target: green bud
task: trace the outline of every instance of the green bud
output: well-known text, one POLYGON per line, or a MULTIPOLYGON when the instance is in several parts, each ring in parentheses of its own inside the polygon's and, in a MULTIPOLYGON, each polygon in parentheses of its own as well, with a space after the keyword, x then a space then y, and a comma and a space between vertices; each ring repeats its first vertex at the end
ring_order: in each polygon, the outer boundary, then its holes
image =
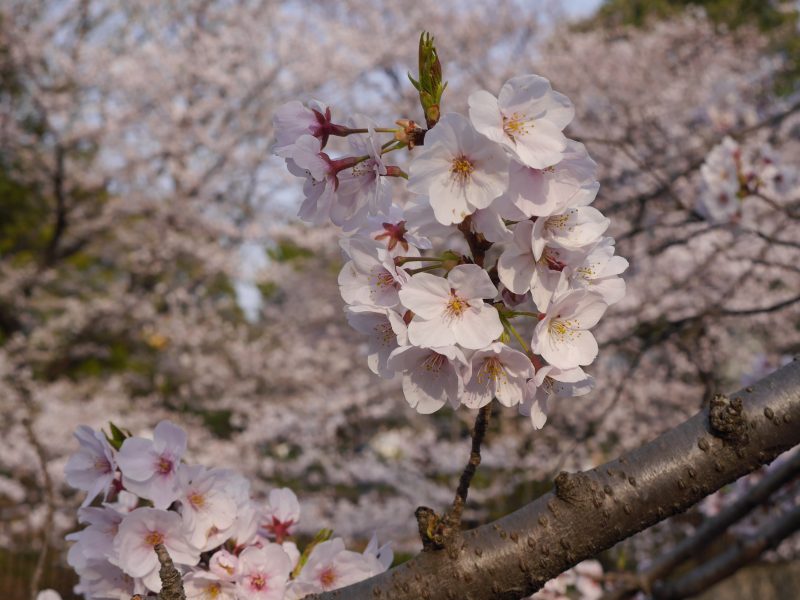
POLYGON ((442 71, 441 66, 432 36, 426 32, 421 33, 419 45, 419 79, 415 80, 409 72, 409 78, 414 86, 418 90, 422 107, 425 115, 427 127, 432 128, 438 121, 441 113, 440 109, 441 97, 447 84, 442 82, 442 71))
POLYGON ((295 568, 291 574, 291 578, 296 578, 300 573, 307 562, 310 555, 315 546, 330 539, 333 534, 333 530, 329 529, 321 529, 304 549, 295 568))

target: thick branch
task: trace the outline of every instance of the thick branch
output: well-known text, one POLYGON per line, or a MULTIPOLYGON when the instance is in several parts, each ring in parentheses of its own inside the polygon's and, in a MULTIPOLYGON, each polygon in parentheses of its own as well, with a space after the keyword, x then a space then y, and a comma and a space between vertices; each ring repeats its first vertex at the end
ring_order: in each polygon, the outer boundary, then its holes
POLYGON ((800 528, 800 506, 797 506, 765 526, 758 534, 739 541, 721 554, 675 581, 654 586, 653 597, 657 600, 678 600, 699 594, 718 582, 728 577, 757 558, 764 552, 778 546, 780 542, 800 528))
POLYGON ((546 494, 521 509, 497 521, 464 533, 444 551, 424 552, 390 571, 341 590, 312 596, 318 600, 391 598, 395 600, 520 599, 536 591, 549 579, 622 540, 690 507, 707 495, 759 467, 800 442, 800 362, 795 361, 751 387, 736 393, 727 405, 704 410, 644 446, 587 472, 558 475, 555 493, 546 494))

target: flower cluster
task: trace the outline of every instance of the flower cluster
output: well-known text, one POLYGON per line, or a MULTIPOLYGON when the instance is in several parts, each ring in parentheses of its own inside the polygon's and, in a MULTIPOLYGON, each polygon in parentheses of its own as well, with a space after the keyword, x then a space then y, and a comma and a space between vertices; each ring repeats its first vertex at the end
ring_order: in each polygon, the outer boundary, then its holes
POLYGON ((744 147, 730 137, 725 137, 722 142, 712 148, 700 170, 703 192, 699 199, 699 211, 708 220, 716 223, 737 222, 741 221, 743 200, 751 196, 756 196, 773 204, 785 196, 796 184, 792 171, 780 162, 780 155, 767 143, 744 147))
POLYGON ((265 504, 251 498, 249 481, 233 471, 183 463, 187 442, 185 431, 168 421, 161 421, 154 430, 152 439, 128 436, 115 427, 111 438, 86 426, 79 427, 75 435, 81 445, 79 451, 71 456, 66 467, 67 483, 88 493, 77 515, 85 528, 66 537, 74 543, 68 552, 68 561, 81 577, 75 591, 89 598, 130 598, 133 593, 160 592, 159 562, 153 546, 162 543, 182 575, 187 598, 226 600, 296 600, 309 594, 343 587, 385 571, 394 559, 389 546, 380 547, 374 537, 363 553, 346 550, 343 541, 324 529, 301 552, 292 537, 300 517, 300 506, 294 493, 287 488, 272 489, 265 504), (90 505, 100 496, 100 505, 90 505))
POLYGON ((447 404, 478 409, 494 399, 529 416, 537 429, 545 423, 548 398, 583 395, 593 388, 593 379, 581 369, 594 361, 599 349, 591 331, 609 305, 625 296, 625 283, 619 276, 627 267, 627 261, 615 255, 614 239, 605 235, 610 221, 591 205, 599 191, 595 165, 582 144, 565 137, 563 131, 575 114, 569 98, 553 90, 548 80, 535 74, 507 80, 497 96, 483 89, 469 95, 469 116, 447 112, 426 131, 407 119, 398 121, 398 128, 381 128, 359 116, 346 126, 331 123, 331 109, 316 101, 306 106, 296 101, 285 104, 275 114, 276 154, 284 158, 290 172, 303 179, 305 199, 298 215, 311 223, 331 221, 342 230, 341 246, 346 260, 338 279, 349 323, 369 338, 369 367, 384 379, 400 374, 406 401, 420 413, 432 413, 447 404), (331 159, 327 145, 330 135, 348 137, 353 154, 331 159), (388 161, 391 151, 410 150, 408 172, 388 161), (391 182, 405 182, 408 194, 398 193, 391 182), (379 133, 394 133, 393 139, 380 140, 379 133))

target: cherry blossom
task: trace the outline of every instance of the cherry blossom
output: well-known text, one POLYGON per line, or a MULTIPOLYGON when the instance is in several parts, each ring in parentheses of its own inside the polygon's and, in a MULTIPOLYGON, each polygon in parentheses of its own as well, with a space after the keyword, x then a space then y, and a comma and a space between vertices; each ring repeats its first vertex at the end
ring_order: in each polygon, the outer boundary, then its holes
POLYGON ((186 450, 186 434, 182 429, 167 421, 161 421, 153 431, 153 440, 137 437, 128 438, 123 443, 117 459, 123 476, 122 481, 127 490, 153 501, 155 508, 167 508, 169 504, 178 498, 180 487, 179 477, 180 461, 186 450))
POLYGON ((119 530, 114 539, 114 561, 124 572, 132 577, 141 578, 146 587, 153 592, 160 592, 161 584, 158 572, 160 566, 153 548, 156 544, 163 544, 174 563, 191 566, 198 563, 200 551, 185 538, 180 516, 176 513, 153 508, 143 507, 135 510, 125 516, 119 526, 119 530))
POLYGON ((220 578, 212 572, 204 571, 199 569, 193 570, 183 576, 183 584, 185 592, 187 598, 195 600, 234 600, 235 596, 235 584, 220 578))
POLYGON ((464 379, 469 375, 469 365, 462 350, 455 346, 428 348, 421 348, 413 346, 404 346, 396 349, 388 358, 388 367, 393 370, 402 373, 402 386, 405 397, 410 406, 422 414, 429 414, 437 411, 448 402, 455 408, 459 406, 464 387, 464 379))
POLYGON ((291 569, 291 562, 288 556, 278 544, 267 544, 262 547, 251 546, 247 548, 239 555, 237 584, 236 582, 237 597, 249 600, 280 600, 284 598, 284 593, 291 569))
POLYGON ((589 156, 583 144, 568 139, 563 158, 558 163, 543 169, 537 169, 515 161, 511 163, 509 174, 509 186, 504 196, 528 217, 536 216, 541 217, 561 213, 569 207, 585 206, 593 202, 599 189, 596 173, 597 165, 589 156))
POLYGON ((477 133, 467 119, 455 113, 448 113, 442 117, 437 126, 427 134, 424 148, 414 157, 410 166, 408 186, 409 191, 428 196, 436 218, 442 224, 460 223, 464 218, 478 209, 488 207, 494 199, 501 195, 507 184, 508 177, 507 173, 508 161, 500 147, 488 141, 477 133))
POLYGON ((484 90, 473 92, 469 97, 470 119, 477 130, 489 139, 506 147, 526 166, 542 169, 552 166, 561 160, 567 143, 562 131, 574 116, 574 109, 571 102, 563 94, 553 91, 548 80, 535 74, 511 78, 502 86, 498 98, 484 90))
POLYGON ((232 526, 236 517, 237 508, 234 499, 225 492, 225 481, 213 470, 207 470, 200 465, 181 469, 179 475, 180 494, 178 499, 181 503, 181 513, 185 530, 192 533, 189 538, 190 543, 202 551, 207 551, 219 545, 226 537, 223 533, 232 526), (222 540, 218 539, 221 532, 223 536, 222 540))
POLYGON ((399 292, 401 303, 415 314, 408 328, 409 343, 423 347, 446 346, 457 343, 465 348, 478 349, 488 345, 502 333, 502 326, 496 309, 484 302, 483 298, 493 298, 499 293, 485 271, 477 265, 460 265, 453 268, 445 278, 422 272, 412 277, 399 292))
POLYGON ((70 457, 65 469, 65 477, 68 485, 87 492, 87 496, 84 500, 82 506, 88 506, 100 493, 106 495, 115 476, 116 462, 113 450, 103 434, 94 430, 87 426, 80 426, 74 433, 82 448, 70 457))
POLYGON ((326 145, 330 134, 335 131, 340 131, 344 129, 331 123, 331 110, 318 101, 312 100, 307 107, 297 100, 293 100, 284 104, 276 110, 273 116, 273 129, 276 140, 271 150, 280 156, 291 156, 293 146, 302 135, 311 135, 320 139, 321 148, 326 145))
POLYGON ((597 355, 598 347, 595 338, 588 330, 596 324, 605 312, 607 305, 599 295, 581 290, 566 292, 560 297, 554 298, 545 315, 536 326, 531 344, 531 349, 553 365, 561 369, 567 369, 590 364, 597 355))
POLYGON ((399 346, 408 345, 407 327, 401 315, 392 309, 384 309, 360 305, 346 307, 348 323, 359 332, 368 336, 368 359, 367 364, 372 372, 384 378, 391 379, 395 374, 387 365, 389 355, 399 346))
POLYGON ((274 539, 280 545, 287 536, 291 535, 300 517, 300 506, 296 496, 289 488, 278 488, 270 491, 268 502, 263 514, 261 527, 270 538, 274 539))
POLYGON ((328 541, 323 542, 314 547, 305 566, 298 577, 290 583, 287 596, 290 599, 299 599, 308 594, 328 591, 354 583, 386 570, 374 554, 361 554, 346 550, 343 542, 339 537, 328 541))
POLYGON ((372 240, 357 238, 342 239, 342 248, 350 260, 343 266, 338 279, 343 299, 349 304, 386 307, 395 307, 399 301, 398 291, 410 279, 405 270, 395 264, 394 259, 380 243, 372 240))
POLYGON ((471 377, 465 386, 462 403, 466 406, 474 409, 487 405, 494 397, 505 406, 514 406, 522 402, 526 387, 526 382, 534 376, 534 370, 530 359, 524 354, 498 342, 494 342, 486 348, 476 351, 471 358, 471 377))

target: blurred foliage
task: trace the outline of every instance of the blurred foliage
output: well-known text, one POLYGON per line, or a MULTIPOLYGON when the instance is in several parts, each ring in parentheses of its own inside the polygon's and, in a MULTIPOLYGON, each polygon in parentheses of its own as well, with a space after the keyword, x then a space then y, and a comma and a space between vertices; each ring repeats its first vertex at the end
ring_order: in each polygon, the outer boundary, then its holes
POLYGON ((268 257, 279 263, 299 263, 306 259, 313 257, 314 253, 310 250, 299 245, 294 241, 287 239, 281 239, 276 242, 275 245, 267 250, 268 257))
POLYGON ((744 26, 755 26, 769 35, 773 50, 783 55, 787 62, 783 76, 777 83, 780 92, 787 93, 794 90, 800 77, 800 13, 796 2, 784 0, 605 0, 595 15, 580 24, 580 29, 592 29, 598 27, 613 27, 625 25, 644 28, 650 19, 664 19, 674 17, 689 8, 702 8, 714 23, 734 29, 744 26))

